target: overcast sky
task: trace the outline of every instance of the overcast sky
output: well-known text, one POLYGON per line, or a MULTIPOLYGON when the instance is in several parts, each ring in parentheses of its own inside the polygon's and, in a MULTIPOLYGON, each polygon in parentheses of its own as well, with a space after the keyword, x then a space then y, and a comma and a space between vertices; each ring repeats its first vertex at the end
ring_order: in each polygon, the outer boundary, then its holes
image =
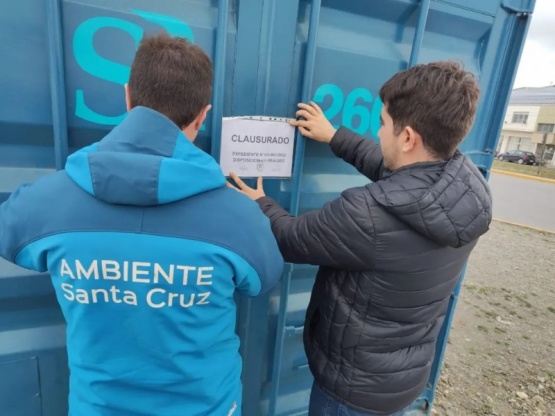
POLYGON ((536 0, 536 4, 521 59, 514 87, 533 87, 546 86, 551 84, 555 84, 555 0, 536 0))

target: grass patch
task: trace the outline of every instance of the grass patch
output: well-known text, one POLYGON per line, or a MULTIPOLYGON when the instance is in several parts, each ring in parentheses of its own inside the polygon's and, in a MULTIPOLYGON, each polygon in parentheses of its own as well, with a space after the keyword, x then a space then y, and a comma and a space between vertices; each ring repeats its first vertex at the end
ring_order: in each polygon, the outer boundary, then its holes
POLYGON ((480 331, 486 333, 488 333, 488 328, 482 325, 478 325, 477 328, 480 331))
POLYGON ((498 315, 496 312, 483 310, 482 312, 487 316, 491 318, 496 319, 496 318, 498 315))
POLYGON ((538 170, 538 166, 530 166, 520 165, 516 163, 503 162, 495 160, 493 164, 492 168, 503 171, 541 177, 551 179, 555 179, 555 169, 550 167, 540 167, 538 170))
POLYGON ((496 327, 494 328, 497 333, 506 334, 507 332, 507 330, 499 327, 496 327))
POLYGON ((527 335, 522 335, 522 338, 526 340, 530 340, 530 337, 527 335))
POLYGON ((466 286, 467 290, 471 291, 472 292, 476 291, 477 290, 477 286, 475 284, 471 283, 467 285, 466 286))
POLYGON ((528 308, 532 308, 533 305, 525 299, 525 297, 517 295, 516 298, 518 300, 525 306, 528 308))
POLYGON ((548 311, 555 314, 555 308, 553 307, 548 307, 548 309, 547 307, 548 311))
POLYGON ((480 287, 478 290, 478 294, 486 296, 488 296, 496 292, 496 288, 492 287, 488 287, 484 286, 485 287, 480 287))

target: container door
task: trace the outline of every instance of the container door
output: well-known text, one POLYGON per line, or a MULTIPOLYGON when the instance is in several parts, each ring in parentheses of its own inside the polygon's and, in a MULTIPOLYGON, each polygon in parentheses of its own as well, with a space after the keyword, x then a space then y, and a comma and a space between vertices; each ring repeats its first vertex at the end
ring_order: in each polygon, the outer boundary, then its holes
MULTIPOLYGON (((249 78, 241 76, 244 62, 237 60, 234 103, 246 113, 294 117, 297 102, 312 99, 321 106, 333 124, 346 126, 372 140, 377 140, 381 103, 378 90, 393 74, 416 64, 439 60, 457 60, 478 77, 482 92, 476 124, 460 148, 488 175, 526 31, 533 2, 526 1, 410 0, 365 1, 317 0, 248 2, 239 1, 238 57, 258 53, 258 61, 247 60, 252 74, 249 78), (240 95, 237 85, 251 86, 256 85, 255 97, 240 95), (296 26, 292 28, 292 8, 295 12, 296 26)), ((252 399, 247 402, 247 414, 290 415, 306 414, 312 378, 302 344, 304 317, 317 268, 305 265, 289 265, 280 286, 270 298, 270 331, 268 335, 268 368, 264 367, 260 410, 251 408, 252 399)), ((319 208, 347 188, 367 184, 368 180, 333 155, 327 146, 298 137, 292 180, 268 181, 265 186, 270 195, 294 215, 319 208)), ((458 287, 452 297, 444 327, 438 340, 436 360, 428 388, 414 405, 414 414, 424 414, 433 399, 448 333, 458 294, 458 287)), ((261 305, 256 319, 266 315, 261 305)))

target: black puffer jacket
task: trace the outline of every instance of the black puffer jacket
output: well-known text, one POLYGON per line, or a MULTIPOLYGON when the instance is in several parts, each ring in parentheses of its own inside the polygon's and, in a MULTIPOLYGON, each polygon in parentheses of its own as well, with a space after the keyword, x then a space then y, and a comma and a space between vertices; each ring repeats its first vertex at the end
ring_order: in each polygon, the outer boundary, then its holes
POLYGON ((384 171, 382 154, 378 145, 342 127, 330 143, 335 154, 354 166, 374 182, 366 186, 346 190, 341 197, 327 204, 320 210, 293 217, 267 196, 258 200, 262 209, 271 220, 273 230, 286 261, 294 263, 308 263, 320 266, 307 312, 304 335, 306 352, 311 370, 320 386, 335 398, 356 409, 377 414, 390 414, 407 406, 423 392, 429 377, 437 337, 443 322, 450 295, 457 283, 466 262, 479 237, 487 231, 492 217, 491 196, 488 185, 478 170, 468 158, 459 152, 448 162, 414 164, 393 172, 384 171))

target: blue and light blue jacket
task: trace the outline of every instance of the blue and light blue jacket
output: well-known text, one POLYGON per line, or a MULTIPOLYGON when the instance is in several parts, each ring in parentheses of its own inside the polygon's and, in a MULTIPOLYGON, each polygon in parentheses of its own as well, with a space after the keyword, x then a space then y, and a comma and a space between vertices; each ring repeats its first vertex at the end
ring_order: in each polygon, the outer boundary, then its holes
POLYGON ((0 208, 0 256, 25 268, 50 273, 57 297, 67 322, 67 346, 70 370, 70 414, 77 416, 174 415, 210 415, 237 416, 241 414, 241 363, 236 325, 235 290, 254 297, 272 288, 283 273, 283 261, 266 217, 255 202, 225 186, 225 178, 215 160, 192 144, 168 118, 150 109, 139 107, 131 110, 124 121, 99 142, 70 156, 65 169, 18 189, 0 208))

